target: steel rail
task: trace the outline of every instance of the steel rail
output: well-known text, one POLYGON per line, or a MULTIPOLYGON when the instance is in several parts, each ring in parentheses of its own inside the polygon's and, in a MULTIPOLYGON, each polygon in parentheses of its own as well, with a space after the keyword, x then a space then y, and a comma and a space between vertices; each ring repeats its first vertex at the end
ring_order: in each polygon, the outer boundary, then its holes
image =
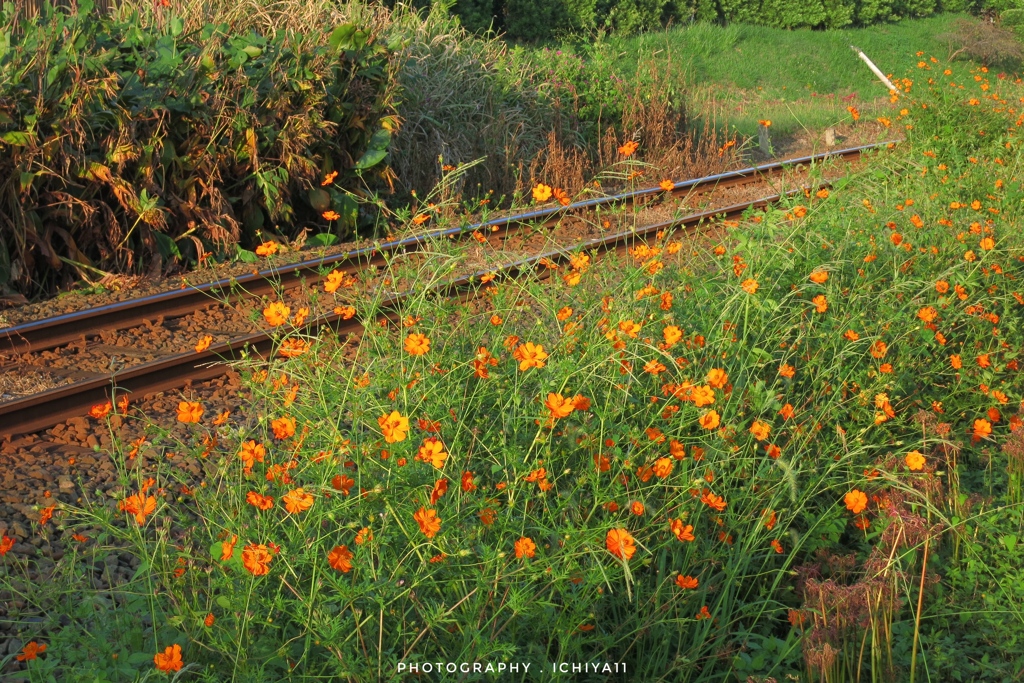
MULTIPOLYGON (((225 363, 251 354, 266 358, 274 349, 274 332, 269 330, 239 337, 214 345, 201 352, 184 352, 128 368, 109 377, 91 379, 55 388, 0 405, 0 435, 7 438, 44 429, 67 419, 86 414, 92 406, 128 393, 138 396, 181 387, 188 381, 204 380, 225 374, 228 368, 225 363)), ((735 218, 752 209, 764 208, 786 197, 802 194, 811 188, 801 188, 782 194, 777 194, 752 201, 690 215, 587 240, 579 243, 436 284, 429 289, 449 297, 472 298, 479 289, 482 275, 489 274, 504 280, 520 277, 543 261, 561 263, 568 261, 570 254, 582 250, 600 253, 627 247, 635 241, 668 229, 681 228, 692 234, 702 223, 735 218)), ((337 334, 360 334, 364 325, 356 318, 345 320, 338 314, 330 313, 309 322, 304 328, 305 333, 314 334, 329 326, 337 334)), ((382 316, 393 317, 404 302, 421 292, 407 292, 391 294, 379 305, 378 320, 382 316)), ((816 187, 829 187, 831 183, 823 182, 816 187)), ((545 269, 540 277, 547 277, 550 273, 545 269)))
MULTIPOLYGON (((282 278, 321 277, 322 268, 335 267, 350 275, 369 265, 383 265, 390 255, 418 249, 431 240, 469 233, 479 229, 503 228, 508 229, 518 224, 543 220, 545 226, 554 225, 563 216, 572 212, 639 200, 666 192, 658 186, 502 217, 469 225, 437 230, 333 255, 265 269, 252 274, 228 278, 64 314, 0 329, 0 354, 13 355, 49 349, 81 339, 86 332, 90 334, 142 324, 143 320, 161 316, 167 319, 188 314, 219 301, 216 297, 233 296, 233 290, 243 290, 245 296, 256 297, 271 294, 281 286, 290 287, 282 278)), ((882 142, 796 158, 675 183, 670 193, 676 195, 710 191, 756 181, 763 176, 779 172, 790 167, 837 158, 856 157, 866 151, 887 147, 894 142, 882 142)))

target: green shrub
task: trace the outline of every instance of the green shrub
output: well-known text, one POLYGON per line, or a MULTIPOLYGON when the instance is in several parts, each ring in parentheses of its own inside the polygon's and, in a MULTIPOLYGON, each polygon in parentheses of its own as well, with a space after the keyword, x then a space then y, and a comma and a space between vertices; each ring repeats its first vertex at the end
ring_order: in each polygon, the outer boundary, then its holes
POLYGON ((337 170, 343 182, 384 160, 394 120, 383 118, 390 106, 389 51, 352 23, 320 37, 278 33, 272 37, 230 34, 225 24, 186 33, 181 19, 166 17, 166 29, 142 28, 137 15, 120 19, 91 13, 91 1, 84 1, 79 14, 46 11, 41 19, 15 25, 10 4, 0 16, 0 189, 4 209, 0 227, 0 284, 32 294, 78 278, 76 271, 155 268, 169 261, 198 258, 206 250, 225 252, 253 242, 261 229, 291 230, 297 224, 326 223, 320 212, 334 210, 345 230, 354 227, 356 203, 337 188, 321 189, 324 174, 337 170))
POLYGON ((1000 17, 1000 21, 1003 26, 1010 27, 1015 27, 1024 26, 1024 9, 1011 9, 1003 12, 1000 17))
POLYGON ((544 39, 569 33, 589 30, 596 26, 596 10, 597 0, 506 0, 504 7, 504 21, 509 37, 530 41, 544 39))
POLYGON ((619 33, 629 34, 660 27, 664 11, 667 4, 666 0, 599 0, 596 7, 597 22, 619 33))

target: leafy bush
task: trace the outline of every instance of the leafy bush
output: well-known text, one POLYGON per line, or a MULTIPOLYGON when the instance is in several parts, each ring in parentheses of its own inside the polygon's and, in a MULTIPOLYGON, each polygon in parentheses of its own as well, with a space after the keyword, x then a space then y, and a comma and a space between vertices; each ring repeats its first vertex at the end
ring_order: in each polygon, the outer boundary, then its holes
POLYGON ((9 3, 0 21, 0 193, 5 210, 0 215, 0 285, 32 293, 78 278, 76 271, 157 268, 180 257, 197 260, 205 250, 226 251, 252 242, 260 229, 288 231, 303 223, 325 223, 322 212, 335 211, 341 230, 354 228, 355 202, 339 189, 384 159, 395 120, 389 117, 392 93, 389 51, 356 25, 342 25, 328 36, 230 34, 226 25, 208 25, 186 34, 182 20, 167 16, 165 29, 140 27, 139 16, 107 17, 93 13, 87 0, 78 14, 47 11, 38 21, 16 24, 9 3), (338 170, 337 188, 320 189, 324 176, 338 170))
POLYGON ((529 40, 539 40, 574 32, 586 31, 595 27, 597 22, 596 8, 598 0, 504 0, 504 24, 510 36, 518 39, 529 40))

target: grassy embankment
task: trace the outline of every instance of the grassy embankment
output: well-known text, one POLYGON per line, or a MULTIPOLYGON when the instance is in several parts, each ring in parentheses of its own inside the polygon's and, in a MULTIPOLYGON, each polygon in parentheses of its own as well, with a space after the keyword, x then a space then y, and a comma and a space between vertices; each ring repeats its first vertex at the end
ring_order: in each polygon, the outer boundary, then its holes
MULTIPOLYGON (((902 75, 923 58, 934 56, 945 61, 951 50, 944 37, 964 15, 946 14, 933 17, 853 29, 825 31, 777 29, 763 26, 698 24, 623 38, 610 37, 594 46, 576 50, 601 71, 628 82, 652 68, 666 75, 668 86, 681 93, 692 112, 716 111, 719 121, 744 137, 757 136, 758 120, 770 120, 772 134, 780 139, 812 133, 818 136, 824 128, 852 121, 847 106, 856 106, 865 120, 873 120, 891 109, 886 89, 848 47, 854 44, 872 58, 884 73, 902 75)), ((958 77, 979 65, 965 59, 951 65, 958 77)), ((564 56, 575 49, 570 45, 561 46, 564 56)))

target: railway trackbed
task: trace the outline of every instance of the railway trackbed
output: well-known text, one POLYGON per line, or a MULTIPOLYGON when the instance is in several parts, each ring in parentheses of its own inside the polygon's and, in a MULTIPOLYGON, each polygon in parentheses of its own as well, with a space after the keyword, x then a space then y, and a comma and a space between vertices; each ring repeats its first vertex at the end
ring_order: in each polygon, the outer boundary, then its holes
MULTIPOLYGON (((669 228, 691 232, 714 221, 733 220, 748 211, 762 209, 789 194, 810 192, 810 168, 829 159, 854 163, 864 151, 886 147, 889 142, 837 151, 675 183, 670 191, 659 187, 535 210, 467 226, 437 230, 331 256, 320 257, 237 277, 129 300, 0 329, 0 436, 7 438, 38 431, 86 414, 92 406, 130 396, 132 400, 226 374, 229 362, 244 352, 265 357, 274 352, 274 335, 260 314, 268 301, 281 301, 293 311, 307 311, 298 327, 310 335, 329 328, 341 336, 361 332, 356 282, 378 287, 398 284, 374 281, 376 270, 399 257, 430 260, 426 247, 439 239, 475 239, 480 245, 502 250, 504 266, 475 271, 472 265, 433 286, 441 295, 467 297, 479 289, 482 277, 515 278, 543 264, 561 263, 580 250, 597 253, 624 249, 669 228), (32 393, 4 392, 4 386, 34 386, 32 393), (615 211, 628 206, 643 210, 632 215, 615 211), (325 283, 337 284, 330 298, 324 294, 325 283), (537 252, 536 235, 543 235, 544 253, 537 252), (680 216, 680 205, 699 210, 680 216)), ((412 293, 399 290, 386 296, 379 310, 395 312, 412 293)), ((814 186, 828 185, 833 178, 824 178, 814 186)))

